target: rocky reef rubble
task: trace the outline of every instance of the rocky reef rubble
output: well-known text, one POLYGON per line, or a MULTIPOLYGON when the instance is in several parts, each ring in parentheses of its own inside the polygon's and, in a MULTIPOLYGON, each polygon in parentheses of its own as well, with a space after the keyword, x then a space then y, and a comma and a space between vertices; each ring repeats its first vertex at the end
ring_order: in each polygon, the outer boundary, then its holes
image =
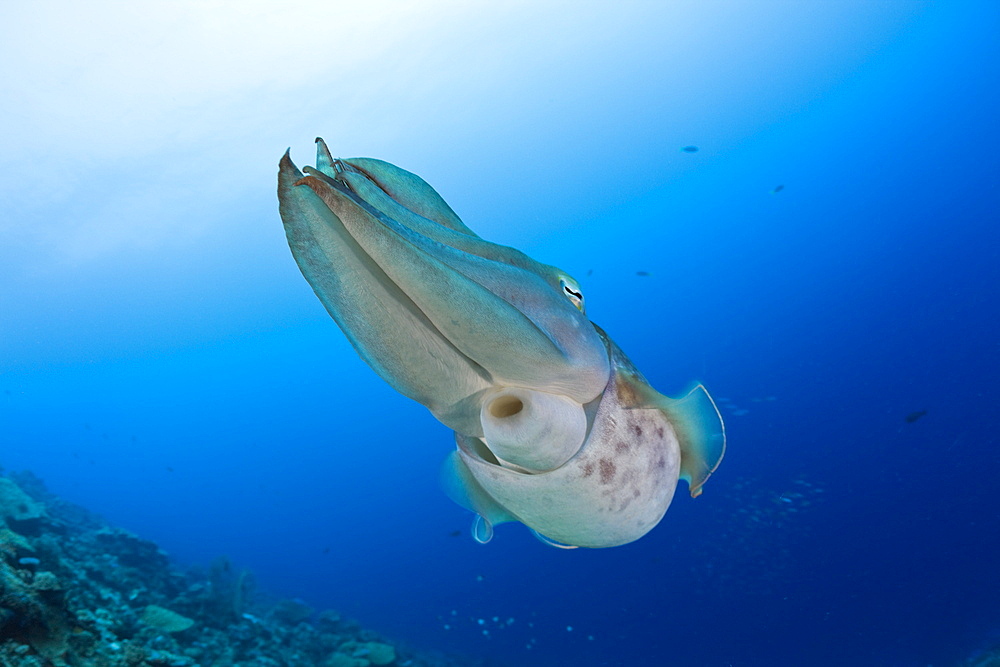
POLYGON ((301 601, 272 599, 254 588, 252 575, 221 557, 205 569, 182 570, 153 544, 49 493, 30 472, 0 476, 0 667, 363 667, 387 665, 399 667, 462 667, 483 664, 467 659, 423 655, 393 643, 330 610, 317 614, 301 601))

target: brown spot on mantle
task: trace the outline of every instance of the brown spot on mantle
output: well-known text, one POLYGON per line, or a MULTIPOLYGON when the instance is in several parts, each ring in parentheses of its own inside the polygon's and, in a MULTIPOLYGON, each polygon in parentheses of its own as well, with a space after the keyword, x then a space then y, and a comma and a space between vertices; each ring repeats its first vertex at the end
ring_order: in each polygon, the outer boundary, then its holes
POLYGON ((600 484, 610 484, 616 473, 616 467, 613 461, 609 459, 603 458, 599 460, 600 476, 600 484))

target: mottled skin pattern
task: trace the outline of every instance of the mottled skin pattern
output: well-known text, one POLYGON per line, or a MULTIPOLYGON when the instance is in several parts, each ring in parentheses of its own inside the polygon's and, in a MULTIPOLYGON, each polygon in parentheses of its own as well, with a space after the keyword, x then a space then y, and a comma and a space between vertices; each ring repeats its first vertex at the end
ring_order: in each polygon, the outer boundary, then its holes
POLYGON ((644 380, 621 350, 601 332, 613 363, 612 378, 593 415, 593 424, 587 440, 576 456, 556 470, 538 474, 526 474, 501 467, 483 458, 474 438, 459 435, 459 457, 489 496, 514 517, 550 539, 585 547, 607 547, 627 543, 639 538, 655 526, 666 512, 674 494, 680 470, 680 449, 676 433, 664 412, 656 408, 638 407, 644 380))

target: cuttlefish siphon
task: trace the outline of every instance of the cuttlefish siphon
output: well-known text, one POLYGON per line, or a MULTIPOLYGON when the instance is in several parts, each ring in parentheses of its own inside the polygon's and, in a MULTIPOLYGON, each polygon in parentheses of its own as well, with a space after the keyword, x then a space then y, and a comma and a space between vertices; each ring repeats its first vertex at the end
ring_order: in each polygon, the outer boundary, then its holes
POLYGON ((472 531, 478 541, 489 541, 497 524, 514 521, 524 523, 542 540, 557 546, 608 547, 635 541, 653 528, 667 511, 679 478, 685 479, 694 498, 724 456, 725 438, 721 415, 701 384, 674 400, 656 392, 605 332, 586 317, 581 287, 571 276, 511 248, 486 241, 471 231, 424 179, 384 161, 368 158, 334 159, 322 139, 317 139, 317 165, 299 170, 286 152, 280 163, 278 192, 280 211, 291 251, 306 280, 365 362, 399 392, 426 406, 438 420, 456 432, 456 446, 446 461, 443 474, 447 494, 477 515, 472 531))

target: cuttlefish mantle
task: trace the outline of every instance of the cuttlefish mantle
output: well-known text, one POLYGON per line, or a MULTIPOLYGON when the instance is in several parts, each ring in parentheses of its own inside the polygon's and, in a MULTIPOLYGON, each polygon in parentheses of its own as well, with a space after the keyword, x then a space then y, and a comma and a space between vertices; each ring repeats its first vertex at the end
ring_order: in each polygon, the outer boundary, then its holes
POLYGON ((443 467, 447 494, 478 515, 474 535, 487 542, 496 523, 523 522, 544 540, 566 546, 609 547, 637 540, 657 524, 671 502, 678 479, 684 478, 695 497, 723 457, 726 442, 722 420, 709 394, 700 384, 679 400, 657 393, 605 333, 586 317, 583 290, 571 276, 511 248, 491 243, 474 234, 424 179, 388 163, 368 158, 335 159, 319 138, 316 168, 297 169, 287 152, 280 162, 278 196, 288 243, 301 272, 361 357, 396 390, 424 405, 456 434, 456 447, 443 467))

